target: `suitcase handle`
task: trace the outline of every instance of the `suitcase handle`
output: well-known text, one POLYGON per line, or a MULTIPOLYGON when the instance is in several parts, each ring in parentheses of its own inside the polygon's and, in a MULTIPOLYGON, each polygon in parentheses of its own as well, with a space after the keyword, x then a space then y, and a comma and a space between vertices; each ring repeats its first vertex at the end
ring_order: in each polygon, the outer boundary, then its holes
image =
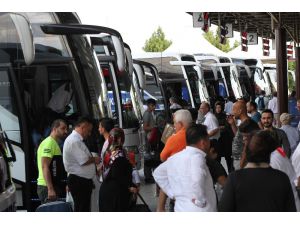
POLYGON ((147 208, 150 213, 151 211, 148 205, 143 198, 140 193, 137 193, 137 195, 143 203, 147 208))

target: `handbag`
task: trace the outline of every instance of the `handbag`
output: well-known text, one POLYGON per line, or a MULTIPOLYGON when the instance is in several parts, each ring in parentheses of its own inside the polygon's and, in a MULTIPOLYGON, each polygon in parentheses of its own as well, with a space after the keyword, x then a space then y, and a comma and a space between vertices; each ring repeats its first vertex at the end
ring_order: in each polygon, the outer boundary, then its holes
POLYGON ((73 210, 74 210, 74 202, 73 198, 71 194, 71 192, 67 191, 66 194, 66 202, 70 204, 73 210))
POLYGON ((153 127, 149 133, 147 135, 147 140, 149 144, 156 144, 158 140, 158 129, 157 127, 153 127))
POLYGON ((164 130, 162 134, 161 141, 165 144, 168 138, 174 134, 175 133, 175 129, 173 125, 169 123, 168 122, 165 126, 164 130))

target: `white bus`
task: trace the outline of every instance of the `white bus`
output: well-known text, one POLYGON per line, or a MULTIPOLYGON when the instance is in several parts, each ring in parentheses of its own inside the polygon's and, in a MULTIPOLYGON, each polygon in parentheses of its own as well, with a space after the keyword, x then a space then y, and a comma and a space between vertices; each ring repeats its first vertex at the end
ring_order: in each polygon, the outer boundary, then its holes
POLYGON ((115 121, 115 125, 123 129, 125 134, 125 139, 124 146, 128 151, 132 151, 136 154, 136 158, 139 163, 139 150, 141 146, 139 135, 141 125, 143 110, 143 105, 138 88, 135 84, 132 57, 130 47, 124 43, 125 64, 125 72, 121 74, 118 68, 118 62, 115 56, 119 54, 115 51, 118 49, 115 43, 114 43, 111 35, 104 35, 106 36, 91 37, 91 42, 95 50, 101 67, 104 80, 103 81, 104 86, 103 91, 108 97, 109 102, 108 106, 109 110, 109 116, 115 121))
MULTIPOLYGON (((80 116, 91 116, 97 122, 100 118, 113 116, 110 112, 109 98, 106 91, 103 74, 94 50, 85 34, 99 34, 103 33, 112 35, 116 48, 117 69, 121 74, 126 72, 124 48, 121 35, 117 31, 105 27, 86 25, 81 25, 78 16, 74 13, 0 13, 0 121, 2 125, 2 129, 6 132, 16 154, 16 161, 11 168, 12 179, 22 193, 18 197, 17 205, 32 212, 39 203, 36 192, 37 166, 35 152, 40 140, 44 137, 50 122, 47 113, 47 105, 53 94, 60 86, 68 84, 72 92, 71 98, 68 105, 70 109, 63 117, 71 127, 73 123, 80 116)), ((97 152, 102 148, 97 123, 91 138, 86 141, 90 150, 97 152)))
POLYGON ((200 89, 202 84, 199 82, 199 78, 198 74, 193 65, 185 65, 179 66, 171 65, 171 61, 186 61, 195 62, 195 59, 193 55, 183 54, 156 53, 150 53, 135 57, 142 61, 144 61, 153 64, 157 69, 159 73, 159 77, 165 94, 164 98, 166 98, 168 107, 169 107, 168 99, 171 97, 176 97, 181 105, 185 108, 198 110, 199 107, 202 101, 206 101, 206 99, 201 99, 202 95, 200 89))
POLYGON ((16 189, 14 183, 13 185, 9 164, 15 161, 15 156, 14 152, 5 132, 1 130, 1 124, 0 126, 0 212, 11 212, 16 210, 15 203, 16 205, 16 189))

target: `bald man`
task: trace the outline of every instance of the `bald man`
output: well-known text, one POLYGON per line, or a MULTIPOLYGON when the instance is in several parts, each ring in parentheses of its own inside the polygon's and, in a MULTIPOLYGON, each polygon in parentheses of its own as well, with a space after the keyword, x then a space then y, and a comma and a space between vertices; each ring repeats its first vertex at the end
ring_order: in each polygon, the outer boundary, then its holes
POLYGON ((241 163, 242 153, 244 148, 243 143, 243 136, 239 129, 237 125, 237 120, 241 120, 239 125, 243 124, 245 121, 250 120, 248 123, 255 123, 247 114, 246 102, 241 100, 237 101, 233 105, 231 116, 229 116, 227 120, 231 127, 235 136, 232 143, 232 152, 233 162, 235 170, 237 170, 241 168, 240 161, 241 163))

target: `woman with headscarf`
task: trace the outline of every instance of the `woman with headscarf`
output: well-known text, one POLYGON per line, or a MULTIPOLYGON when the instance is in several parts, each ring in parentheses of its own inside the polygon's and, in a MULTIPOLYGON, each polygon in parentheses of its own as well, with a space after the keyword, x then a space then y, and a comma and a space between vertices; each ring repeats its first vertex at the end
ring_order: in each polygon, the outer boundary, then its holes
POLYGON ((222 102, 218 101, 215 104, 215 115, 219 123, 220 129, 220 137, 218 141, 218 154, 217 161, 221 162, 221 157, 225 157, 226 162, 227 166, 229 172, 233 171, 233 167, 231 155, 232 155, 232 145, 233 133, 231 128, 227 121, 227 117, 225 112, 224 111, 224 105, 222 102))
POLYGON ((122 212, 129 211, 130 205, 131 193, 136 193, 137 189, 132 182, 132 167, 127 157, 125 150, 123 149, 123 145, 125 137, 124 132, 121 128, 115 128, 110 131, 109 140, 109 146, 107 150, 104 154, 103 165, 103 182, 100 189, 99 196, 99 211, 110 212, 122 212))

